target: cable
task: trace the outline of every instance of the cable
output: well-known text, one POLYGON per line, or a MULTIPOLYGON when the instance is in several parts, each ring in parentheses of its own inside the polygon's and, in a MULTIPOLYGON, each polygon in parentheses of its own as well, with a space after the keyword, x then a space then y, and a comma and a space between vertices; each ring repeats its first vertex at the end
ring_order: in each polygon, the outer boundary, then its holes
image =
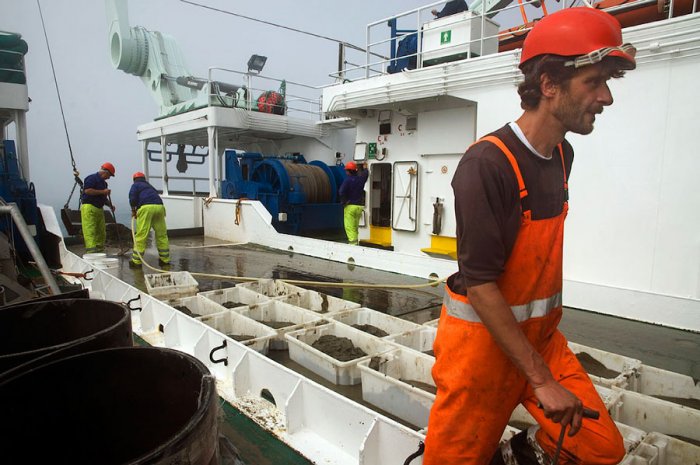
POLYGON ((64 206, 64 209, 68 209, 70 201, 77 185, 79 185, 82 193, 83 183, 80 178, 80 174, 77 168, 72 149, 72 145, 70 139, 68 130, 59 87, 57 81, 51 50, 49 43, 43 15, 40 3, 40 0, 37 0, 37 4, 40 16, 51 67, 54 82, 56 89, 61 115, 70 155, 72 165, 74 180, 74 184, 67 200, 64 206))
POLYGON ((39 11, 44 35, 50 61, 53 78, 57 93, 64 129, 66 136, 73 169, 75 174, 77 172, 68 130, 60 92, 55 71, 55 69, 51 51, 45 26, 44 18, 41 9, 40 0, 37 0, 37 4, 39 11))
MULTIPOLYGON (((189 0, 179 0, 183 3, 186 3, 191 5, 225 14, 231 15, 252 21, 257 22, 271 26, 280 28, 306 35, 331 41, 362 52, 366 52, 366 50, 360 47, 350 43, 337 39, 290 27, 255 18, 225 10, 194 2, 189 0)), ((382 55, 371 52, 369 53, 373 55, 385 59, 389 59, 382 55)))
MULTIPOLYGON (((300 285, 308 285, 316 287, 366 288, 395 289, 416 289, 429 286, 434 287, 445 281, 446 277, 419 284, 374 284, 358 283, 336 282, 308 281, 304 280, 289 280, 285 279, 279 280, 289 284, 300 285)), ((215 274, 195 272, 190 272, 191 276, 196 276, 233 281, 257 281, 261 278, 215 274)), ((167 273, 170 271, 157 268, 147 263, 142 254, 133 247, 133 252, 137 254, 143 265, 149 269, 159 273, 167 273)), ((131 231, 132 239, 135 245, 135 225, 136 219, 132 216, 131 225, 131 231)))

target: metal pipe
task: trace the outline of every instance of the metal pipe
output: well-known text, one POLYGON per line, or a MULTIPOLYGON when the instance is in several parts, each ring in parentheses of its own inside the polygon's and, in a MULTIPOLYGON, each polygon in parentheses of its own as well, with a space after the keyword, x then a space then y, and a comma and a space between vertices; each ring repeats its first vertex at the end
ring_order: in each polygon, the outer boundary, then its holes
POLYGON ((207 127, 208 137, 208 144, 209 164, 208 168, 209 180, 209 197, 217 197, 216 174, 216 162, 217 164, 216 156, 218 151, 217 142, 217 128, 213 126, 207 127))
POLYGON ((169 187, 168 183, 168 179, 167 162, 168 162, 167 155, 167 141, 165 135, 161 135, 160 139, 161 151, 161 166, 162 170, 163 178, 162 190, 164 195, 168 195, 169 187))
POLYGON ((19 209, 15 203, 9 203, 1 202, 5 205, 0 205, 0 213, 10 213, 13 220, 26 244, 46 283, 49 287, 53 294, 60 294, 61 292, 42 255, 19 209))
POLYGON ((149 179, 149 155, 148 146, 149 142, 144 140, 143 142, 142 140, 142 170, 146 176, 146 179, 149 179))

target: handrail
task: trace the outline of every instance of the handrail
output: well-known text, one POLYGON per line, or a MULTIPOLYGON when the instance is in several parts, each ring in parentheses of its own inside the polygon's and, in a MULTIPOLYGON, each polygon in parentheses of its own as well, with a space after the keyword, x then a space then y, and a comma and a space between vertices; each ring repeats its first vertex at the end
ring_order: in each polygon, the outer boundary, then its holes
POLYGON ((45 283, 54 295, 62 293, 44 258, 29 229, 16 203, 6 203, 0 199, 0 213, 9 213, 11 216, 20 234, 24 240, 27 247, 43 278, 45 283))
POLYGON ((309 91, 314 95, 302 95, 297 92, 291 92, 287 91, 285 94, 285 102, 287 114, 295 112, 303 114, 313 115, 316 119, 320 118, 321 108, 319 101, 321 97, 321 92, 324 86, 314 86, 284 79, 280 79, 257 73, 246 72, 219 66, 212 66, 208 68, 208 84, 216 82, 213 77, 214 71, 221 71, 246 77, 247 100, 245 108, 249 111, 254 111, 253 92, 262 92, 270 90, 269 88, 263 88, 259 86, 253 86, 253 80, 265 80, 280 83, 284 83, 288 90, 290 86, 309 91), (294 105, 299 103, 303 105, 294 105))
MULTIPOLYGON (((425 12, 438 5, 444 5, 444 0, 402 12, 396 15, 371 22, 366 27, 366 45, 364 54, 364 64, 357 64, 343 57, 343 67, 329 76, 348 81, 386 74, 388 65, 394 63, 399 59, 415 59, 420 69, 424 54, 422 37, 424 22, 420 22, 425 12), (412 34, 419 35, 414 53, 404 54, 399 57, 379 60, 373 59, 370 55, 374 52, 384 51, 383 47, 396 45, 397 41, 412 34), (386 27, 387 22, 404 20, 402 26, 406 26, 406 18, 409 24, 415 18, 415 30, 403 27, 396 31, 396 36, 392 38, 386 27), (383 34, 377 37, 376 32, 378 26, 385 27, 383 34)), ((484 2, 470 9, 472 17, 465 21, 479 21, 481 28, 477 38, 472 30, 472 37, 455 45, 440 47, 440 53, 464 46, 467 59, 472 58, 475 51, 479 53, 489 47, 488 41, 493 40, 499 41, 501 38, 510 34, 507 23, 499 27, 499 31, 495 34, 486 31, 486 22, 498 14, 507 13, 520 8, 519 4, 512 2, 500 8, 489 9, 484 2)), ((627 10, 657 4, 659 0, 631 0, 633 1, 604 9, 612 14, 627 10)), ((669 8, 665 17, 671 18, 678 14, 673 10, 678 8, 679 0, 669 0, 669 8)), ((531 9, 538 7, 539 0, 523 0, 523 5, 531 9)), ((691 13, 698 13, 698 0, 693 0, 691 13)), ((445 24, 445 28, 463 21, 455 16, 455 21, 445 24)), ((562 1, 556 10, 571 7, 562 1)), ((522 32, 527 32, 531 27, 527 24, 523 24, 522 32)), ((492 2, 491 5, 500 6, 504 3, 492 2)), ((539 15, 534 15, 534 19, 543 15, 538 8, 539 15)), ((596 2, 584 0, 588 5, 596 2)), ((375 53, 375 55, 385 55, 388 53, 375 53)), ((541 0, 543 10, 545 0, 541 0)), ((474 22, 476 29, 480 25, 474 22)), ((529 11, 528 18, 533 18, 529 11)), ((684 4, 685 12, 688 4, 684 4)))

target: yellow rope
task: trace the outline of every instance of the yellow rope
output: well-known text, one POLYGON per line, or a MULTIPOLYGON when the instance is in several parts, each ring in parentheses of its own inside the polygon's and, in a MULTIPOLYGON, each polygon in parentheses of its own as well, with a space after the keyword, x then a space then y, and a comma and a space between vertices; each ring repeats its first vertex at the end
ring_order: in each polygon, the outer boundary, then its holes
MULTIPOLYGON (((416 284, 378 284, 335 282, 296 280, 280 279, 279 281, 295 285, 304 285, 318 287, 366 288, 403 289, 416 289, 424 287, 436 287, 448 278, 444 277, 435 280, 431 280, 426 283, 416 284)), ((264 278, 247 277, 194 272, 190 271, 191 276, 195 276, 234 281, 257 281, 264 278)), ((169 271, 153 267, 148 263, 138 250, 134 248, 133 251, 138 255, 141 260, 143 265, 152 270, 159 273, 168 273, 169 271)), ((135 245, 135 218, 132 217, 131 227, 132 239, 135 245)))

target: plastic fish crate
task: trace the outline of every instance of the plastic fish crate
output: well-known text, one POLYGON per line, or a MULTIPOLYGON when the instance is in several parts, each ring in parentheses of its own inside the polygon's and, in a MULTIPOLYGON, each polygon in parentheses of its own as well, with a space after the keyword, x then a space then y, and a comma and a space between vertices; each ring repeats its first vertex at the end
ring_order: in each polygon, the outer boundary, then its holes
MULTIPOLYGON (((179 299, 173 300, 169 302, 170 306, 175 307, 184 306, 188 308, 193 315, 187 315, 194 318, 199 318, 218 313, 229 311, 227 308, 213 301, 199 295, 194 295, 196 296, 184 297, 179 299)), ((182 310, 175 308, 183 313, 187 313, 182 310)))
POLYGON ((358 363, 371 357, 396 349, 393 345, 383 340, 351 327, 334 321, 324 325, 296 330, 285 334, 289 347, 289 355, 292 360, 331 382, 338 385, 355 385, 361 382, 361 377, 358 363), (333 335, 339 337, 345 337, 351 340, 354 346, 363 350, 368 355, 353 360, 342 362, 312 347, 313 343, 324 335, 333 335))
POLYGON ((439 322, 439 318, 432 320, 423 323, 424 326, 433 327, 437 328, 439 322))
POLYGON ((232 310, 214 314, 200 318, 201 322, 211 327, 235 340, 231 335, 248 335, 253 336, 253 338, 238 342, 254 350, 263 354, 267 354, 270 345, 270 341, 277 336, 277 332, 273 329, 252 319, 232 310))
POLYGON ((250 305, 270 301, 270 297, 240 286, 201 292, 197 294, 220 305, 223 305, 227 303, 236 305, 228 308, 236 310, 250 305))
POLYGON ((618 396, 618 400, 609 410, 613 419, 618 422, 623 423, 650 433, 655 432, 670 436, 683 437, 700 444, 700 410, 695 409, 676 403, 631 391, 613 387, 609 389, 618 396))
POLYGON ((362 395, 364 400, 400 418, 417 427, 422 428, 427 426, 430 410, 435 399, 435 394, 419 387, 413 386, 409 382, 414 381, 435 387, 431 374, 435 358, 410 350, 399 349, 359 362, 358 367, 361 373, 362 395), (377 364, 377 369, 369 367, 377 364))
POLYGON ((268 301, 240 308, 240 313, 261 323, 268 322, 288 322, 293 324, 282 328, 273 328, 276 332, 276 337, 270 341, 270 350, 286 350, 288 347, 288 343, 284 336, 287 333, 301 328, 307 326, 321 322, 327 323, 327 321, 322 319, 317 313, 279 301, 273 300, 268 301))
POLYGON ((572 342, 568 342, 569 347, 576 355, 585 353, 608 369, 620 373, 614 377, 603 377, 589 372, 589 376, 595 384, 610 387, 614 386, 624 389, 630 388, 632 384, 636 383, 636 377, 641 366, 641 361, 639 360, 608 352, 586 346, 572 342))
POLYGON ((636 449, 647 434, 648 433, 644 431, 630 426, 622 423, 616 422, 616 425, 623 439, 624 444, 626 453, 630 453, 636 449))
POLYGON ((691 465, 700 464, 700 447, 694 444, 677 439, 660 433, 653 432, 648 434, 634 450, 625 456, 620 465, 691 465))
POLYGON ((144 275, 146 282, 147 292, 152 296, 161 300, 170 301, 184 297, 193 296, 198 293, 198 283, 189 272, 183 271, 173 272, 158 274, 148 274, 144 275))
POLYGON ((288 284, 280 280, 266 279, 260 279, 260 280, 237 284, 236 287, 244 288, 269 297, 279 297, 288 295, 292 293, 304 291, 304 289, 300 287, 288 284))
POLYGON ((631 390, 650 396, 670 398, 677 403, 684 403, 684 400, 696 403, 700 400, 700 383, 689 376, 642 364, 635 382, 631 390))
POLYGON ((405 320, 368 308, 363 307, 330 314, 329 318, 333 320, 350 326, 357 325, 371 325, 387 333, 385 337, 403 333, 421 328, 421 325, 405 320))
POLYGON ((296 292, 283 296, 277 298, 278 300, 322 314, 331 313, 360 307, 360 304, 318 292, 309 290, 305 290, 296 292))
POLYGON ((389 336, 385 339, 399 345, 425 354, 430 356, 434 356, 432 352, 434 342, 437 332, 437 328, 433 326, 427 326, 423 325, 417 329, 403 333, 389 336))

